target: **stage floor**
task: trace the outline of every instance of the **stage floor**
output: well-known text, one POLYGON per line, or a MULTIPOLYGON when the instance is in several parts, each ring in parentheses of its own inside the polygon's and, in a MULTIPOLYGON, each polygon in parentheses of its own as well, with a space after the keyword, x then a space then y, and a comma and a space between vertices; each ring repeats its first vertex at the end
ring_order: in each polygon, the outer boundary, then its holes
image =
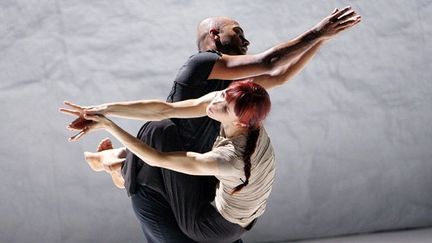
POLYGON ((421 229, 410 230, 400 231, 388 232, 369 234, 330 238, 313 240, 299 241, 294 241, 301 243, 432 243, 432 228, 423 228, 421 229))

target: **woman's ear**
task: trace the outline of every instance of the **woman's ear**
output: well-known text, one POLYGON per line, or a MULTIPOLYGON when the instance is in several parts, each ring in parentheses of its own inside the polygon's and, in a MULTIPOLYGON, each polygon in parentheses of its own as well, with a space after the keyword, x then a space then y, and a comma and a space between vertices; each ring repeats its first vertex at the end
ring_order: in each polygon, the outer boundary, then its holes
POLYGON ((237 121, 235 121, 233 122, 234 126, 243 128, 247 128, 249 126, 247 124, 237 121))

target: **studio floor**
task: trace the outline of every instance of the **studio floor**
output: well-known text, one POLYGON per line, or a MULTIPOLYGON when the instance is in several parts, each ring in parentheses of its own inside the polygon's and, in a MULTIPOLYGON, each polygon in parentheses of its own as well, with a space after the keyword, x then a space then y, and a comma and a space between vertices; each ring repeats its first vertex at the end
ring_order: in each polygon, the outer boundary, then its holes
POLYGON ((423 228, 419 229, 400 231, 388 232, 369 234, 341 237, 302 241, 294 241, 300 243, 389 243, 387 242, 396 243, 432 243, 432 228, 423 228))

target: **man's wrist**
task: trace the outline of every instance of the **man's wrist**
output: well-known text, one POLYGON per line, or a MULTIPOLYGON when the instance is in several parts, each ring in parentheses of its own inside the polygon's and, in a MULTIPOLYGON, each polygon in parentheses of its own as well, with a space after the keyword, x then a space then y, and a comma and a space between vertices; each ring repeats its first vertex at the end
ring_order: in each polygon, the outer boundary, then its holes
POLYGON ((313 28, 306 33, 302 39, 306 41, 319 41, 324 40, 322 33, 316 28, 313 28))

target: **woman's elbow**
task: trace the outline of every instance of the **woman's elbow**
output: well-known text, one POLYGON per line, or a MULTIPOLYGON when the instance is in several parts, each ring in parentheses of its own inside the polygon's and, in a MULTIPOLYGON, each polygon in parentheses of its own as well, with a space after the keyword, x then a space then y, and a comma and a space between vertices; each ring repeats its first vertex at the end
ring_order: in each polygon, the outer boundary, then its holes
POLYGON ((164 120, 167 119, 173 118, 175 113, 175 108, 170 104, 165 104, 163 108, 160 111, 155 117, 155 120, 158 121, 164 120))

